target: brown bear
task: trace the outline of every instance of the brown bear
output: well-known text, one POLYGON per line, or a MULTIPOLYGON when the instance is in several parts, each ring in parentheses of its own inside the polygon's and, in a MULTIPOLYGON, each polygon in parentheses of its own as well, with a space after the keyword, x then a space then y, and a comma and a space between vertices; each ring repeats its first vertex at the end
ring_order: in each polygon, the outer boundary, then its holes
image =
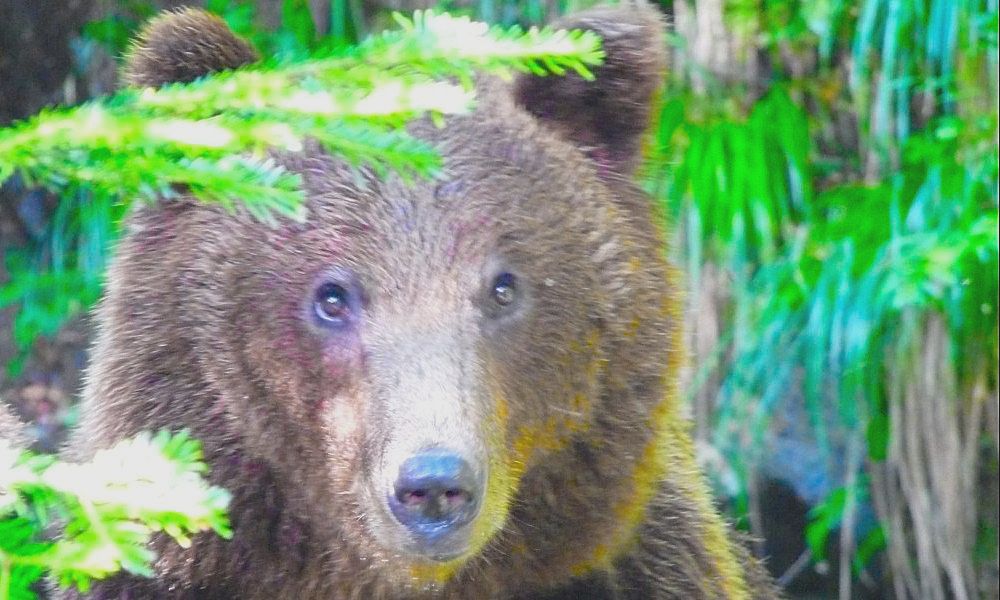
MULTIPOLYGON (((665 64, 662 18, 651 7, 635 6, 584 12, 559 25, 594 30, 603 37, 606 60, 592 83, 577 76, 481 79, 474 113, 448 118, 444 126, 416 122, 410 132, 434 145, 444 158, 441 178, 410 182, 360 173, 317 148, 279 156, 284 165, 303 176, 309 220, 269 227, 247 215, 181 198, 136 208, 129 217, 101 306, 79 427, 70 452, 79 459, 142 430, 187 428, 203 442, 213 482, 232 491, 233 540, 202 534, 188 550, 160 538, 154 580, 122 575, 95 585, 94 598, 312 599, 763 598, 775 595, 758 564, 737 544, 715 510, 694 459, 691 438, 678 403, 677 377, 683 358, 678 276, 665 259, 665 236, 650 200, 630 181, 665 64)), ((143 33, 125 71, 132 84, 156 86, 251 62, 255 53, 213 16, 190 10, 159 16, 143 33)))

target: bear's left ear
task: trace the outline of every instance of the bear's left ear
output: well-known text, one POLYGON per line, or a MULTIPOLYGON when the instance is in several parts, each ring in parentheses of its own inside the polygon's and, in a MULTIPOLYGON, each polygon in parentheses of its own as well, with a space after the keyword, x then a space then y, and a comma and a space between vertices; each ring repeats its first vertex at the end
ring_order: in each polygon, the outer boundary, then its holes
POLYGON ((259 56, 250 44, 233 33, 221 18, 199 9, 185 8, 175 11, 169 11, 155 17, 140 32, 126 56, 123 78, 127 85, 139 87, 158 87, 171 83, 185 83, 215 72, 238 68, 257 61, 259 56))
POLYGON ((604 63, 594 70, 595 79, 589 82, 573 72, 564 76, 546 76, 520 75, 515 83, 514 92, 517 103, 576 144, 597 163, 600 169, 627 175, 632 173, 639 161, 643 135, 649 124, 656 94, 662 85, 666 67, 665 26, 663 15, 643 2, 625 3, 617 7, 595 9, 571 15, 553 25, 558 28, 591 30, 603 38, 604 63))

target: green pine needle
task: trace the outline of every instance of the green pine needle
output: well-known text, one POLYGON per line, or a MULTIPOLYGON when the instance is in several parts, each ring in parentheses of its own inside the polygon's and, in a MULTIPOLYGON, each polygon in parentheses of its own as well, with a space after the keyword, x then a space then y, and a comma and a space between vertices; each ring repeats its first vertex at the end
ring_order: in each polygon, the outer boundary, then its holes
POLYGON ((152 576, 152 563, 156 556, 147 548, 152 534, 162 530, 182 546, 190 546, 192 534, 208 530, 227 538, 231 536, 226 510, 231 496, 223 489, 208 485, 203 478, 208 469, 202 460, 201 445, 184 431, 176 434, 161 432, 154 436, 145 433, 98 453, 88 463, 72 464, 15 450, 0 440, 0 600, 35 597, 31 587, 46 573, 63 586, 74 586, 85 592, 95 579, 102 579, 122 570, 141 576, 152 576), (60 525, 63 533, 53 537, 52 526, 60 525))
POLYGON ((303 220, 301 182, 276 163, 261 158, 268 148, 297 152, 308 138, 316 139, 330 151, 355 165, 422 176, 434 175, 440 161, 428 146, 408 138, 402 128, 408 120, 424 115, 461 114, 473 107, 472 78, 477 70, 503 73, 513 69, 540 73, 573 71, 592 78, 589 68, 601 62, 600 39, 592 32, 490 28, 466 18, 428 12, 417 12, 412 19, 396 16, 402 30, 377 35, 358 47, 320 58, 291 63, 271 63, 217 75, 188 84, 169 85, 159 89, 127 90, 80 107, 46 111, 23 123, 0 130, 0 181, 19 172, 27 183, 63 192, 74 187, 125 200, 171 196, 174 186, 186 186, 199 200, 244 208, 269 223, 275 215, 303 220), (233 161, 234 154, 250 157, 233 161))

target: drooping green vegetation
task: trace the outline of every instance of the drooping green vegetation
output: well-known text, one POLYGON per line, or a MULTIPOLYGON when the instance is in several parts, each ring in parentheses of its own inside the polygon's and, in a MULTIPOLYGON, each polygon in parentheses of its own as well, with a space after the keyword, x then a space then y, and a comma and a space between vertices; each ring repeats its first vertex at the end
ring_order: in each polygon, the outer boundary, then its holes
POLYGON ((587 66, 600 63, 599 39, 591 32, 492 30, 468 19, 417 12, 413 21, 397 16, 401 29, 374 37, 359 46, 325 57, 240 70, 185 85, 166 86, 161 89, 124 90, 113 97, 68 110, 44 112, 26 122, 0 132, 0 181, 17 172, 29 184, 71 193, 82 187, 98 196, 151 200, 174 196, 173 186, 184 185, 197 199, 231 205, 237 201, 263 221, 275 213, 300 220, 303 195, 295 178, 263 156, 265 149, 301 150, 306 136, 320 143, 331 153, 383 173, 390 168, 401 174, 431 175, 438 164, 433 149, 406 135, 400 127, 416 115, 462 113, 472 105, 471 78, 474 69, 493 71, 514 68, 544 74, 572 69, 588 76, 587 66), (460 84, 446 81, 448 77, 460 78, 460 84))
POLYGON ((683 28, 712 15, 712 2, 679 7, 675 65, 658 129, 650 186, 684 233, 677 243, 694 291, 694 310, 714 313, 719 331, 695 331, 704 346, 690 392, 703 421, 699 430, 724 457, 731 492, 746 511, 755 511, 754 480, 772 461, 795 403, 803 404, 805 436, 815 448, 827 484, 806 534, 813 560, 823 562, 831 533, 838 537, 841 597, 850 597, 852 578, 873 565, 870 560, 882 546, 898 597, 974 597, 986 593, 996 564, 996 525, 996 502, 980 502, 997 470, 996 412, 998 325, 997 6, 988 2, 862 0, 807 3, 775 1, 726 3, 715 8, 727 28, 728 69, 713 60, 683 28), (862 527, 860 513, 866 505, 876 512, 877 524, 862 527))
POLYGON ((226 509, 229 502, 229 492, 207 484, 202 478, 206 471, 199 442, 182 433, 173 435, 163 432, 154 436, 142 435, 100 452, 88 463, 72 464, 61 462, 50 456, 19 452, 0 439, 0 600, 29 600, 37 597, 33 587, 45 575, 60 583, 86 591, 95 579, 102 579, 123 569, 133 574, 151 576, 154 553, 147 547, 153 532, 162 531, 186 547, 195 532, 211 530, 225 537, 231 536, 226 509))

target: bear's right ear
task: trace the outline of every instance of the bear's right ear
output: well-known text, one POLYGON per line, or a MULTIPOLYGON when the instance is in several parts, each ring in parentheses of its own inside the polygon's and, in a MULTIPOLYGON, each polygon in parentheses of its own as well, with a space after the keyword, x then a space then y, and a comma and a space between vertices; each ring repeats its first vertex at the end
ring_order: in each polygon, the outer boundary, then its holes
POLYGON ((240 67, 258 61, 258 55, 251 45, 234 34, 221 18, 201 10, 188 8, 172 12, 167 12, 152 19, 138 35, 126 57, 123 79, 127 85, 139 87, 159 87, 166 84, 189 82, 211 73, 240 67))
POLYGON ((581 148, 602 170, 630 175, 638 163, 643 135, 650 123, 656 95, 663 84, 667 61, 664 16, 657 10, 640 0, 636 2, 624 2, 615 8, 599 8, 571 15, 553 25, 558 28, 589 30, 601 36, 605 58, 603 64, 594 70, 595 80, 587 81, 575 73, 559 76, 520 75, 514 86, 515 99, 519 105, 581 148))

